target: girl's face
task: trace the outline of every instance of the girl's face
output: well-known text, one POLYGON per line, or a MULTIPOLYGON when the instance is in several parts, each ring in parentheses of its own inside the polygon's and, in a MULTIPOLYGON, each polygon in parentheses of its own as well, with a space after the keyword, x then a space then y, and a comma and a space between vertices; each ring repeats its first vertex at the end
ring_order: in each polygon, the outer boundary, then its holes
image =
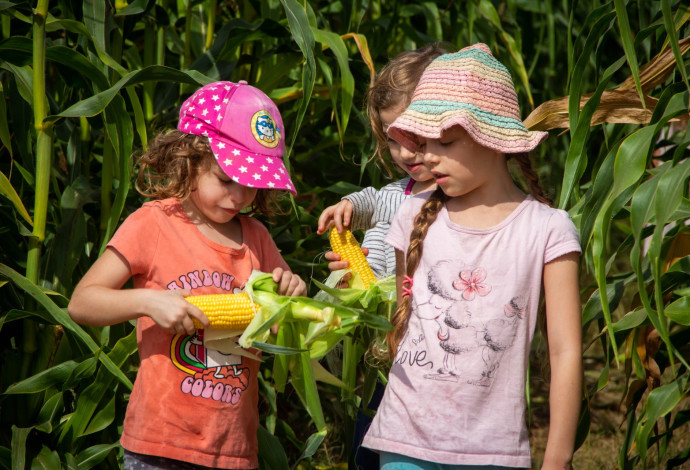
POLYGON ((210 170, 200 170, 194 190, 190 193, 190 198, 197 210, 207 219, 211 222, 221 224, 229 222, 243 209, 251 205, 259 189, 244 186, 235 182, 226 175, 218 165, 214 164, 210 170))
MULTIPOLYGON (((399 144, 398 142, 388 137, 388 143, 389 151, 394 162, 406 173, 416 181, 427 181, 431 179, 432 175, 426 168, 423 163, 423 157, 421 153, 412 152, 399 144)), ((406 106, 392 106, 394 107, 385 108, 379 111, 379 114, 384 132, 387 133, 388 128, 392 123, 404 110, 406 106)))
POLYGON ((479 188, 486 187, 495 181, 499 165, 504 165, 504 158, 502 154, 479 144, 470 137, 463 127, 457 125, 445 131, 439 139, 423 139, 420 151, 424 154, 424 162, 438 185, 446 195, 453 197, 465 195, 479 188))

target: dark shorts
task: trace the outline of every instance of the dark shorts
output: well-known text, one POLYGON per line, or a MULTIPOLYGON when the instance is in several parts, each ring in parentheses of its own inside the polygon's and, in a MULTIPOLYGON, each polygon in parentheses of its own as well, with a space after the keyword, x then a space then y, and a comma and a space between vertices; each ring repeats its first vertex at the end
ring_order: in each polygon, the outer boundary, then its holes
POLYGON ((136 453, 124 450, 124 461, 123 470, 216 470, 212 467, 208 467, 178 460, 162 457, 136 453))

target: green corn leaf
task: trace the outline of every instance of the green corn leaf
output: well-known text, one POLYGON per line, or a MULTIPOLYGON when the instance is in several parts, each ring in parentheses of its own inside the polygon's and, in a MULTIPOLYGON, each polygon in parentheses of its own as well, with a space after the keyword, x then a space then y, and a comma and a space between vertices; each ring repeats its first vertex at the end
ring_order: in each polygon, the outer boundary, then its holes
POLYGON ((9 180, 4 174, 5 173, 0 172, 0 193, 9 199, 12 203, 20 216, 28 223, 33 226, 33 222, 22 202, 21 199, 14 189, 9 180))
POLYGON ((684 379, 662 386, 651 391, 647 399, 645 407, 644 414, 636 432, 635 439, 640 456, 645 460, 649 437, 657 425, 657 420, 671 412, 683 397, 685 386, 687 382, 687 374, 684 379))
POLYGON ((119 442, 115 442, 111 444, 96 444, 80 452, 76 458, 79 470, 84 469, 84 470, 96 467, 105 460, 112 450, 117 450, 119 447, 119 442))
POLYGON ((684 296, 668 305, 664 311, 668 318, 676 323, 687 326, 690 326, 690 296, 684 296))
POLYGON ((26 451, 26 441, 29 434, 33 428, 21 428, 15 425, 12 425, 11 458, 12 465, 17 469, 25 469, 26 451))
POLYGON ((690 93, 690 83, 688 80, 687 70, 686 70, 678 42, 678 38, 676 28, 674 22, 670 4, 668 0, 661 0, 661 8, 664 21, 664 25, 673 54, 678 66, 677 68, 681 74, 682 78, 685 83, 688 90, 690 93))
POLYGON ((79 437, 92 434, 105 429, 115 420, 115 394, 111 392, 109 401, 101 400, 98 410, 93 417, 85 431, 79 437))
POLYGON ((41 450, 38 455, 34 458, 31 464, 31 469, 51 469, 60 468, 61 466, 60 456, 56 450, 50 450, 47 446, 43 446, 41 450))
MULTIPOLYGON (((62 428, 59 440, 63 441, 84 434, 94 415, 110 390, 114 387, 114 378, 106 369, 100 368, 93 383, 87 386, 78 396, 75 412, 69 418, 62 428)), ((132 330, 128 335, 118 340, 113 349, 107 356, 117 367, 121 368, 127 359, 137 352, 136 335, 136 330, 132 330)), ((100 358, 107 355, 101 353, 100 358)))
POLYGON ((3 393, 4 395, 34 393, 39 392, 63 383, 70 376, 72 372, 78 365, 76 361, 69 360, 38 373, 30 377, 7 387, 3 393))
POLYGON ((64 408, 63 392, 57 392, 48 398, 41 409, 36 420, 37 424, 35 427, 36 430, 49 434, 53 431, 54 426, 58 424, 60 418, 64 408))
POLYGON ((259 426, 257 434, 258 438, 259 451, 258 455, 260 463, 260 468, 268 470, 288 470, 289 468, 287 457, 283 447, 279 439, 273 435, 263 426, 259 426))
POLYGON ((80 117, 84 116, 89 117, 102 113, 123 87, 151 81, 179 82, 202 86, 213 82, 213 80, 195 71, 181 71, 165 66, 154 65, 140 70, 131 72, 122 77, 115 85, 103 91, 78 102, 59 114, 47 117, 47 121, 53 121, 65 117, 80 117))
POLYGON ((306 443, 303 451, 298 460, 299 461, 313 456, 316 451, 320 446, 326 436, 327 432, 324 428, 318 432, 311 435, 308 439, 306 443))
POLYGON ((13 157, 13 150, 11 145, 10 134, 8 124, 7 109, 5 101, 5 96, 3 84, 0 81, 0 141, 8 151, 11 157, 13 157))
POLYGON ((640 74, 633 39, 633 34, 629 23, 625 0, 614 0, 615 10, 618 24, 621 36, 621 39, 627 60, 629 64, 642 105, 645 106, 645 102, 640 80, 640 74))
POLYGON ((314 86, 316 74, 316 64, 314 54, 315 41, 312 31, 305 9, 295 0, 280 0, 283 6, 285 11, 293 38, 299 47, 306 62, 302 72, 302 97, 293 128, 293 136, 287 149, 284 159, 288 171, 290 170, 289 159, 308 106, 314 86))
POLYGON ((354 78, 348 64, 348 54, 347 49, 343 40, 340 36, 334 33, 313 28, 312 29, 315 41, 322 43, 332 51, 336 57, 340 71, 342 92, 341 105, 341 120, 340 118, 341 127, 340 132, 342 136, 346 131, 352 105, 354 93, 354 78))

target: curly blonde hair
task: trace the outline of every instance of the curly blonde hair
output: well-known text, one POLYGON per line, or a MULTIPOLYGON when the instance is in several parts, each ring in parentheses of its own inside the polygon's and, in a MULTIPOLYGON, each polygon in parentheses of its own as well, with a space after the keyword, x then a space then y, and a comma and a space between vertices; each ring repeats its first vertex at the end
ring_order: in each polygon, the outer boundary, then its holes
POLYGON ((381 69, 374 83, 366 93, 366 110, 372 131, 376 139, 375 150, 372 160, 380 164, 390 177, 393 173, 390 163, 384 157, 388 149, 388 137, 383 128, 380 112, 385 109, 400 106, 407 107, 411 101, 414 90, 424 70, 432 60, 448 52, 436 44, 430 44, 415 50, 402 52, 381 69))
MULTIPOLYGON (((138 157, 138 173, 135 185, 138 192, 147 198, 160 199, 175 197, 181 200, 186 198, 195 189, 194 185, 200 172, 207 171, 217 164, 206 137, 188 134, 174 129, 157 135, 150 144, 148 150, 138 157)), ((270 217, 280 211, 277 205, 278 194, 282 191, 261 188, 258 192, 250 208, 252 212, 257 212, 270 217)))

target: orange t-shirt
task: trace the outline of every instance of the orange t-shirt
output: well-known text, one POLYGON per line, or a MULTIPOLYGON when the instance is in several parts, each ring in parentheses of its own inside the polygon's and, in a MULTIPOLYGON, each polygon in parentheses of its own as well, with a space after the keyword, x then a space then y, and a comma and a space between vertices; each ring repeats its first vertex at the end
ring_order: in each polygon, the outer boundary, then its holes
MULTIPOLYGON (((202 330, 196 335, 175 335, 159 327, 147 316, 137 319, 137 339, 141 363, 127 409, 121 441, 123 447, 132 452, 165 457, 211 467, 244 469, 258 467, 258 362, 241 356, 227 355, 204 347, 202 330)), ((168 289, 190 289, 194 295, 239 292, 244 285, 253 269, 270 272, 276 267, 288 268, 266 228, 255 219, 239 215, 244 243, 240 249, 234 249, 217 244, 205 237, 189 219, 177 199, 165 199, 148 203, 128 217, 117 231, 108 246, 122 255, 129 263, 135 288, 168 289)))

